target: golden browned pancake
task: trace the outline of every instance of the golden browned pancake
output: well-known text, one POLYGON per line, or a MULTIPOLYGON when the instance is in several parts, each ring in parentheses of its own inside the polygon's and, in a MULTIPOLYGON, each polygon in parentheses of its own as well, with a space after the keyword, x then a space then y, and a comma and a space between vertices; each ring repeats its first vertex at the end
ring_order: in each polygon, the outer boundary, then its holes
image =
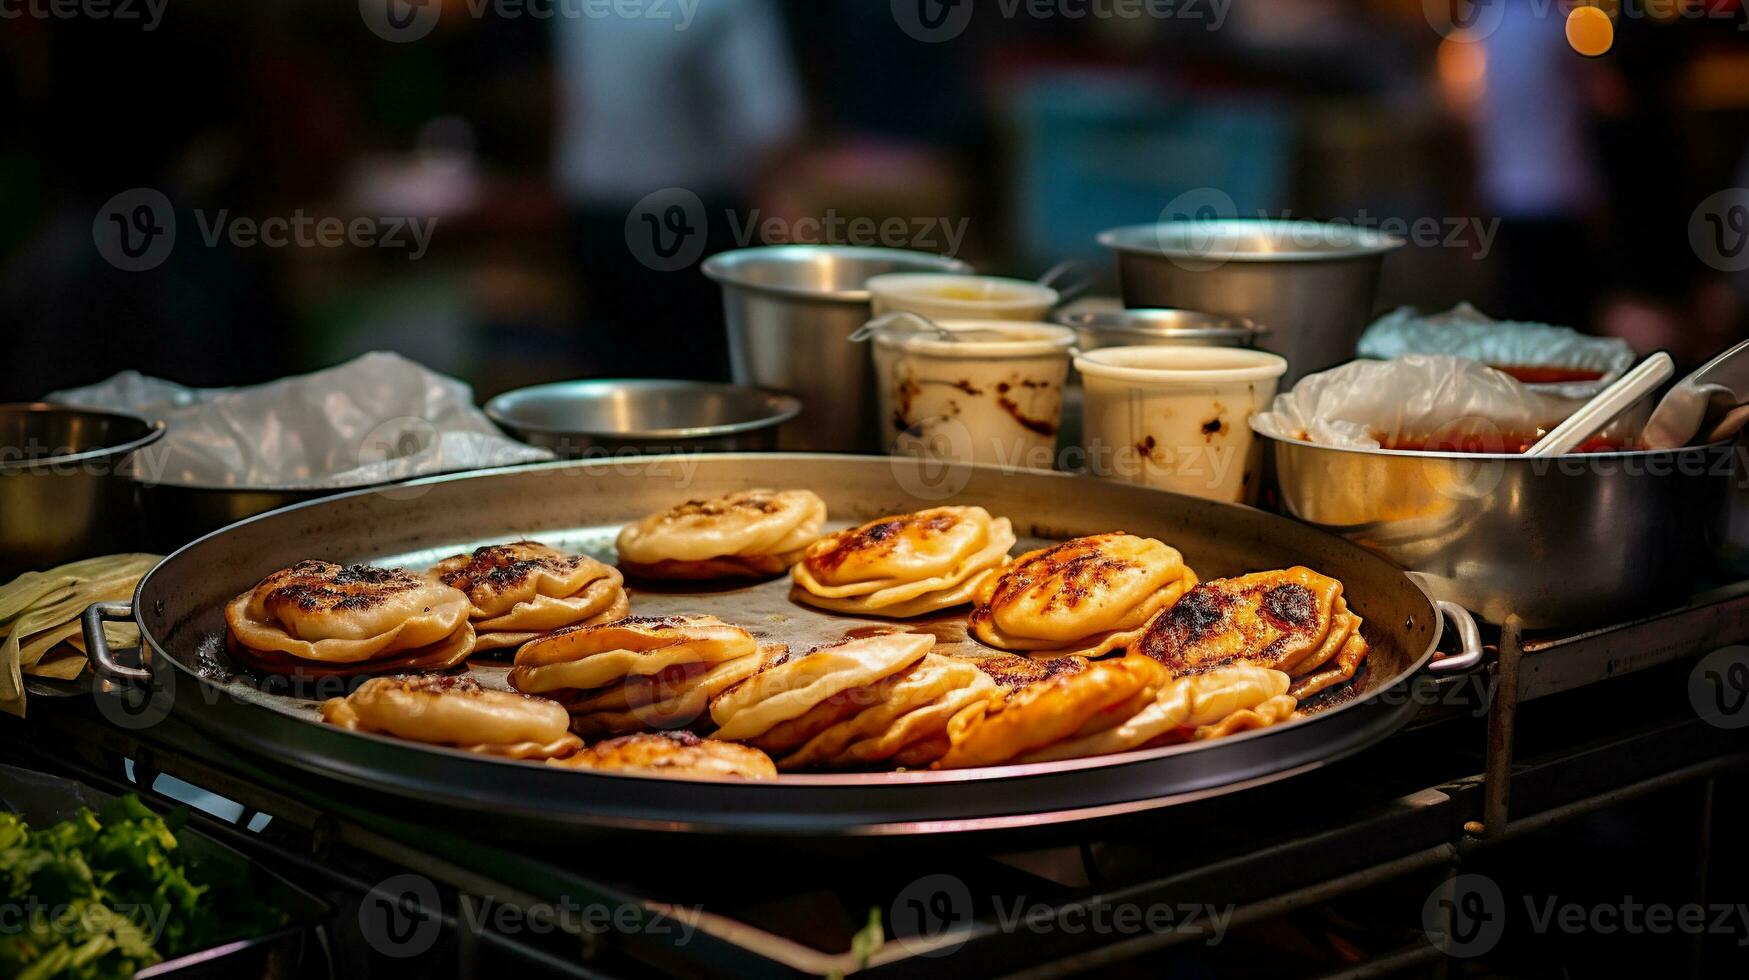
POLYGON ((1369 650, 1360 633, 1362 619, 1348 610, 1339 581, 1300 566, 1207 582, 1191 591, 1166 615, 1152 625, 1137 650, 1161 662, 1173 674, 1193 673, 1237 661, 1282 670, 1295 680, 1288 693, 1299 700, 1352 677, 1369 650))
MULTIPOLYGON (((928 634, 897 633, 855 639, 815 649, 770 665, 713 699, 709 710, 718 727, 712 738, 737 741, 755 740, 786 722, 799 718, 839 693, 873 684, 924 658, 935 642, 928 634)), ((804 741, 811 733, 794 742, 804 741)))
POLYGON ((795 600, 845 614, 910 618, 969 601, 989 575, 1002 566, 1016 539, 1007 518, 993 518, 981 507, 941 507, 909 514, 888 517, 826 536, 813 544, 792 570, 795 600))
POLYGON ((1197 581, 1177 551, 1156 540, 1114 532, 1072 539, 1022 555, 983 585, 968 620, 968 632, 989 646, 1037 654, 1098 656, 1133 642, 1153 617, 1168 608, 1197 581))
POLYGON ((393 662, 440 659, 458 654, 462 660, 472 651, 473 632, 468 623, 468 598, 457 590, 402 570, 361 565, 343 566, 310 559, 273 573, 225 606, 229 642, 254 665, 310 665, 345 672, 378 672, 394 669, 393 662))
POLYGON ((427 572, 431 578, 461 591, 470 601, 470 616, 479 635, 476 650, 511 649, 560 627, 606 622, 622 618, 630 611, 620 571, 586 556, 571 555, 531 540, 507 544, 487 546, 443 560, 427 572))
POLYGON ((582 741, 568 731, 569 716, 563 707, 551 701, 483 687, 471 678, 427 675, 406 675, 368 679, 347 697, 329 699, 322 708, 323 721, 350 729, 384 734, 411 741, 455 747, 479 753, 526 759, 542 759, 567 754, 581 747, 582 741))
POLYGON ((966 768, 999 764, 1103 725, 1108 717, 1127 710, 1165 679, 1165 671, 1155 662, 1135 654, 1120 658, 1093 662, 1081 671, 1060 674, 1022 687, 1007 690, 990 699, 965 708, 953 717, 946 730, 951 746, 935 765, 939 768, 966 768))
POLYGON ((623 528, 616 542, 621 566, 630 574, 648 578, 687 579, 769 575, 784 572, 818 536, 826 515, 825 503, 815 494, 804 490, 751 489, 704 500, 690 500, 623 528))
POLYGON ((536 694, 605 688, 632 675, 655 675, 672 666, 688 664, 715 664, 755 654, 758 644, 748 631, 711 616, 671 616, 658 618, 634 617, 594 626, 566 628, 526 644, 518 652, 508 681, 516 690, 536 694))
POLYGON ((629 735, 600 742, 566 758, 551 760, 547 764, 565 768, 644 773, 676 778, 736 778, 759 779, 776 777, 777 771, 770 758, 758 749, 736 743, 701 739, 688 731, 629 735))

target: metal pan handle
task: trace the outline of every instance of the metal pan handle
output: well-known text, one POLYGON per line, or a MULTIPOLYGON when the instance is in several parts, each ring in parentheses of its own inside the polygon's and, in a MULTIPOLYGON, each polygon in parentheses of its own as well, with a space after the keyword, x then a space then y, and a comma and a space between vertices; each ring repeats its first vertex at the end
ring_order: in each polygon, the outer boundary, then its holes
POLYGON ((117 662, 107 644, 103 628, 104 621, 131 621, 133 617, 132 604, 127 602, 101 602, 89 605, 82 616, 82 627, 87 653, 95 671, 104 680, 123 686, 150 682, 152 675, 149 669, 125 666, 117 662))
POLYGON ((1479 629, 1471 613, 1461 605, 1445 600, 1435 600, 1435 604, 1446 620, 1456 629, 1461 649, 1459 653, 1444 657, 1436 657, 1429 665, 1430 670, 1440 672, 1451 672, 1470 669, 1481 662, 1484 652, 1479 629))

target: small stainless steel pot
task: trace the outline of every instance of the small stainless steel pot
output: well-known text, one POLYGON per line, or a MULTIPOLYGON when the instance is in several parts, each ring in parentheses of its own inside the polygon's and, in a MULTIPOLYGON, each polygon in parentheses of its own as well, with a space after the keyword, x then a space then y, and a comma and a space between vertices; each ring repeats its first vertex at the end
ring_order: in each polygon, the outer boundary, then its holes
POLYGON ((867 349, 847 337, 871 318, 870 296, 864 284, 873 275, 895 272, 972 272, 968 263, 945 256, 893 249, 832 246, 792 245, 742 249, 714 255, 702 265, 704 273, 722 286, 733 376, 737 383, 788 392, 801 398, 807 414, 781 435, 781 448, 816 451, 876 451, 879 445, 876 412, 876 385, 867 349))
POLYGON ((1051 321, 1077 331, 1079 350, 1085 351, 1114 346, 1204 346, 1255 347, 1265 332, 1264 328, 1247 319, 1176 309, 1125 309, 1052 314, 1051 321))
POLYGON ((516 390, 495 397, 486 404, 484 412, 513 438, 573 458, 625 451, 661 453, 690 452, 767 451, 777 448, 782 428, 801 414, 802 403, 792 396, 736 385, 670 380, 590 380, 553 383, 516 390))
POLYGON ((1284 390, 1300 377, 1351 359, 1360 335, 1370 319, 1384 255, 1404 244, 1400 240, 1360 227, 1304 221, 1271 220, 1173 221, 1123 227, 1102 232, 1097 240, 1116 255, 1121 295, 1126 307, 1191 309, 1247 318, 1269 330, 1261 346, 1289 358, 1289 375, 1282 380, 1284 390))
POLYGON ((0 583, 26 570, 50 568, 76 559, 140 547, 140 512, 133 482, 117 473, 122 463, 135 452, 162 437, 165 423, 116 412, 75 409, 36 403, 0 405, 0 583))
POLYGON ((1423 575, 1421 582, 1438 598, 1456 602, 1497 624, 1515 613, 1527 628, 1573 628, 1612 622, 1688 595, 1696 578, 1709 570, 1708 538, 1715 534, 1732 481, 1732 446, 1725 444, 1670 450, 1577 454, 1534 460, 1523 455, 1343 449, 1258 434, 1273 444, 1282 503, 1293 517, 1361 544, 1423 575))

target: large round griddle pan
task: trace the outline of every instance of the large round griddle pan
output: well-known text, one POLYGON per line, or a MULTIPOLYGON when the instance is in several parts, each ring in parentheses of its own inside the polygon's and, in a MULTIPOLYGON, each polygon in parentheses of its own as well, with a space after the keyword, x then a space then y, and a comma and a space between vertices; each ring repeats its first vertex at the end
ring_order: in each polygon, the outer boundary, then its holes
MULTIPOLYGON (((548 464, 434 479, 318 500, 256 517, 204 537, 170 556, 141 581, 132 608, 144 637, 149 673, 120 666, 101 648, 92 658, 111 681, 150 679, 178 714, 230 747, 410 804, 479 815, 496 831, 571 828, 728 833, 762 838, 934 834, 1033 827, 1125 815, 1303 772, 1363 748, 1403 726, 1422 702, 1442 621, 1433 601, 1404 572, 1355 545, 1262 511, 1070 475, 851 456, 744 454, 548 464), (1342 580, 1373 652, 1353 685, 1322 699, 1308 718, 1219 740, 1090 759, 945 772, 785 775, 773 781, 699 781, 555 769, 346 731, 317 722, 318 697, 343 691, 294 689, 235 671, 223 649, 222 605, 266 574, 304 558, 424 567, 441 557, 483 544, 527 537, 609 558, 618 526, 681 500, 758 486, 803 487, 824 497, 834 526, 945 503, 976 503, 1013 520, 1022 544, 1119 529, 1159 538, 1178 548, 1203 579, 1301 563, 1342 580)), ((634 613, 708 612, 799 649, 879 627, 885 621, 834 616, 793 604, 780 581, 688 591, 633 589, 634 613)), ((941 652, 967 651, 962 609, 912 626, 937 634, 941 652)), ((502 685, 503 666, 476 662, 471 668, 486 684, 502 685)), ((87 616, 127 614, 112 607, 87 616)))

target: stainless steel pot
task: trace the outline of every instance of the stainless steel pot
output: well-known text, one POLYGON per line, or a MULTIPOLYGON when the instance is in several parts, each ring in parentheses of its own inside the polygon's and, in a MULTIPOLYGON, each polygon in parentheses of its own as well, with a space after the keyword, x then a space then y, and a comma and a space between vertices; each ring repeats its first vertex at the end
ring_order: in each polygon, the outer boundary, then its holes
POLYGON ((130 455, 164 436, 164 423, 121 413, 32 404, 0 405, 0 583, 26 570, 49 568, 81 558, 139 548, 140 510, 133 483, 117 471, 130 455))
POLYGON ((1230 220, 1169 222, 1122 227, 1102 232, 1097 240, 1116 254, 1123 304, 1137 308, 1182 308, 1247 318, 1269 330, 1261 346, 1289 358, 1290 367, 1283 389, 1304 376, 1352 358, 1360 335, 1370 319, 1384 255, 1402 245, 1402 241, 1364 228, 1306 221, 1230 220))
POLYGON ((525 388, 499 395, 485 404, 484 412, 512 438, 553 451, 569 459, 623 452, 709 452, 773 450, 777 447, 782 427, 801 413, 801 402, 793 397, 744 386, 687 381, 646 379, 568 381, 525 388))
POLYGON ((1341 449, 1258 434, 1273 445, 1282 503, 1292 516, 1361 544, 1424 576, 1422 582, 1436 597, 1455 602, 1498 624, 1515 613, 1527 628, 1581 627, 1608 623, 1686 596, 1695 580, 1708 569, 1708 539, 1716 530, 1732 480, 1733 449, 1727 444, 1673 450, 1580 454, 1533 460, 1522 455, 1341 449))
POLYGON ((870 358, 863 346, 849 342, 848 335, 871 318, 870 297, 864 285, 872 275, 894 272, 972 272, 969 264, 946 256, 891 249, 832 246, 793 245, 742 249, 714 255, 701 266, 705 274, 722 285, 733 375, 735 382, 791 393, 803 400, 804 416, 780 434, 781 448, 818 451, 875 451, 879 445, 875 401, 876 387, 870 358))
POLYGON ((1085 351, 1114 346, 1204 346, 1255 347, 1267 331, 1248 319, 1175 309, 1123 309, 1052 314, 1051 321, 1076 331, 1080 350, 1085 351))

